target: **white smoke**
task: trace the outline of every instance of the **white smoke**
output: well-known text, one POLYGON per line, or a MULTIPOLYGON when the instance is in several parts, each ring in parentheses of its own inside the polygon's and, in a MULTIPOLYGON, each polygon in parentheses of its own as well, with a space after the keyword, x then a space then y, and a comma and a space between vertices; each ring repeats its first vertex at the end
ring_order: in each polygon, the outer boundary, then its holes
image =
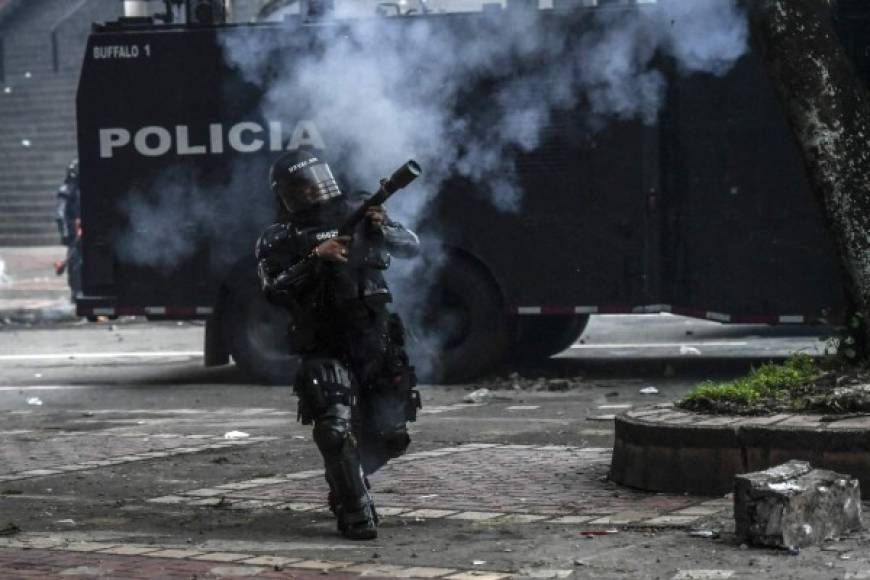
MULTIPOLYGON (((319 46, 312 47, 308 36, 286 26, 276 33, 257 27, 229 30, 222 38, 226 62, 263 91, 257 115, 291 125, 303 119, 313 120, 332 154, 340 152, 336 169, 356 188, 375 188, 379 179, 410 157, 424 165, 424 186, 395 197, 388 206, 392 215, 413 228, 424 208, 450 176, 468 178, 500 210, 515 211, 521 208, 522 194, 513 160, 516 152, 531 151, 538 147, 555 111, 582 109, 586 114, 585 124, 576 128, 579 134, 604 126, 613 119, 655 122, 665 97, 666 78, 656 65, 663 58, 672 58, 681 74, 725 74, 748 47, 746 18, 734 0, 669 0, 637 7, 604 7, 589 11, 586 24, 578 28, 568 13, 542 19, 537 12, 508 11, 492 14, 440 15, 424 18, 361 18, 353 25, 319 27, 319 46)), ((217 260, 229 244, 231 233, 269 220, 272 199, 260 200, 245 194, 254 188, 267 192, 266 172, 237 162, 225 184, 204 185, 191 176, 171 171, 141 191, 129 192, 126 207, 130 225, 119 238, 120 256, 139 265, 175 266, 196 252, 199 242, 206 242, 217 260)), ((232 91, 222 98, 236 99, 232 91)))
POLYGON ((142 266, 177 267, 185 260, 192 257, 204 246, 208 248, 211 266, 228 268, 238 256, 240 246, 252 253, 255 240, 248 239, 251 232, 274 218, 274 206, 269 196, 255 195, 256 190, 268 191, 262 166, 237 163, 227 169, 228 179, 206 185, 197 179, 197 175, 179 169, 163 173, 144 190, 133 190, 127 195, 121 209, 129 222, 116 241, 116 250, 123 261, 142 266))
MULTIPOLYGON (((442 16, 401 21, 388 18, 365 20, 357 26, 321 29, 322 49, 279 52, 275 36, 263 34, 231 35, 225 41, 226 60, 267 92, 261 106, 265 117, 292 121, 303 99, 331 149, 342 150, 342 170, 357 184, 376 184, 379 177, 410 156, 424 164, 429 194, 434 194, 446 178, 457 175, 476 181, 498 209, 517 210, 522 202, 512 160, 514 151, 531 151, 538 146, 554 111, 581 107, 588 112, 588 126, 577 131, 603 126, 609 119, 655 121, 665 98, 666 78, 655 65, 658 58, 672 58, 681 74, 705 73, 723 76, 747 50, 748 30, 745 16, 734 0, 669 0, 630 9, 603 7, 593 11, 594 26, 570 27, 568 17, 542 20, 534 11, 508 11, 488 17, 472 17, 447 27, 442 16), (483 79, 498 79, 489 93, 473 92, 483 79), (471 117, 459 112, 469 95, 475 100, 471 117)), ((428 198, 404 195, 392 203, 392 211, 405 220, 413 220, 428 198)))
MULTIPOLYGON (((424 169, 424 186, 394 197, 387 206, 391 216, 414 228, 426 206, 452 176, 468 179, 501 211, 519 211, 524 198, 514 161, 515 153, 538 149, 555 112, 582 109, 586 118, 575 130, 584 136, 614 121, 637 120, 654 125, 666 99, 667 80, 661 61, 673 62, 678 73, 724 75, 748 49, 747 19, 735 0, 668 0, 637 7, 603 7, 587 12, 586 21, 578 27, 576 15, 554 14, 550 17, 523 10, 487 14, 401 19, 387 18, 363 20, 352 26, 320 27, 317 47, 312 47, 301 33, 288 26, 281 35, 239 34, 224 38, 225 59, 250 82, 264 89, 261 116, 293 123, 301 117, 313 119, 331 153, 339 155, 338 169, 357 187, 375 187, 379 178, 410 157, 419 161, 424 169)), ((395 264, 389 274, 398 309, 412 328, 418 328, 430 288, 421 288, 421 280, 434 280, 433 271, 447 259, 436 240, 428 239, 423 261, 395 264)), ((431 360, 419 351, 436 350, 450 330, 436 327, 431 336, 415 336, 416 363, 424 365, 431 360)))

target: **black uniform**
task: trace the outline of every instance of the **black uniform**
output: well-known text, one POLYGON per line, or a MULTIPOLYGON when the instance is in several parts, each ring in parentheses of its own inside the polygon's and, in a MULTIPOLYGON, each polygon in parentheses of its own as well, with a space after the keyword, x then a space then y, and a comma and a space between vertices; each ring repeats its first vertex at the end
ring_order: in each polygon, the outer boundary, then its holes
MULTIPOLYGON (((81 241, 78 231, 78 221, 80 217, 80 200, 78 160, 73 160, 68 167, 66 178, 57 191, 56 220, 62 244, 68 247, 65 266, 73 302, 81 292, 81 241)), ((59 271, 59 275, 63 273, 59 271)))
MULTIPOLYGON (((289 307, 293 321, 294 349, 302 354, 302 364, 294 385, 299 399, 299 417, 304 424, 314 424, 313 437, 323 456, 330 490, 330 505, 338 517, 339 529, 350 538, 363 539, 375 538, 377 518, 367 487, 366 477, 405 451, 410 442, 405 422, 415 419, 420 403, 414 372, 404 348, 405 335, 400 318, 386 309, 392 297, 381 272, 389 267, 390 257, 409 258, 418 254, 419 241, 414 234, 389 218, 380 228, 364 222, 358 229, 351 244, 347 263, 326 262, 311 254, 316 245, 337 235, 337 227, 362 198, 342 195, 329 172, 309 179, 320 184, 320 202, 295 204, 285 202, 286 219, 268 228, 257 243, 258 275, 268 301, 289 307)), ((274 173, 298 168, 300 156, 293 153, 273 168, 273 188, 281 189, 274 179, 274 173)), ((319 196, 314 189, 308 195, 319 196)))

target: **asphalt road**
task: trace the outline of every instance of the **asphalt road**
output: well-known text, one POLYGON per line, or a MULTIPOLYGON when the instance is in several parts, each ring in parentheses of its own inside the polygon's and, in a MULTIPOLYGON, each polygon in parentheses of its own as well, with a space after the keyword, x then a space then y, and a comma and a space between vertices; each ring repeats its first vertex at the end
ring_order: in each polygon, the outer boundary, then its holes
POLYGON ((495 578, 503 577, 654 578, 870 578, 868 539, 864 534, 794 556, 768 550, 742 549, 732 537, 728 499, 647 494, 621 488, 606 481, 614 413, 636 406, 673 400, 707 376, 730 376, 769 358, 823 349, 819 329, 727 326, 669 316, 596 317, 575 347, 537 369, 519 369, 528 381, 515 377, 486 381, 491 395, 471 405, 463 400, 481 385, 423 386, 424 412, 413 426, 411 454, 373 476, 375 498, 384 515, 378 541, 351 543, 336 536, 331 516, 324 511, 325 485, 308 429, 295 422, 295 402, 288 388, 250 385, 233 367, 201 368, 202 326, 185 323, 130 323, 0 328, 0 529, 8 520, 22 529, 18 534, 0 537, 0 578, 12 578, 35 557, 47 578, 53 574, 127 577, 129 569, 151 570, 151 577, 210 577, 271 574, 275 563, 302 578, 305 572, 324 570, 332 576, 495 578), (718 539, 690 537, 693 527, 717 531, 718 539), (656 396, 639 393, 647 385, 660 390, 656 396))

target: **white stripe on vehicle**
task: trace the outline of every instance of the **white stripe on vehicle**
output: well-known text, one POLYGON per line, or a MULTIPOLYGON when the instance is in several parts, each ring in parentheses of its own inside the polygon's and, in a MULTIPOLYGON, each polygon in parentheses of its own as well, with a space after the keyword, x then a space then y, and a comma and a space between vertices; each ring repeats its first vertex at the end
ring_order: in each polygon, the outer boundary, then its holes
POLYGON ((669 348, 692 347, 698 348, 721 347, 729 347, 746 346, 750 343, 742 341, 728 341, 726 342, 710 342, 688 343, 637 343, 615 344, 575 344, 570 347, 573 349, 587 349, 591 350, 600 349, 626 349, 655 348, 669 348))
POLYGON ((779 317, 779 322, 785 324, 801 324, 805 322, 805 317, 801 315, 785 315, 779 317))
POLYGON ((650 305, 637 306, 633 309, 633 313, 639 314, 650 313, 671 312, 672 308, 671 305, 663 304, 654 304, 650 305))

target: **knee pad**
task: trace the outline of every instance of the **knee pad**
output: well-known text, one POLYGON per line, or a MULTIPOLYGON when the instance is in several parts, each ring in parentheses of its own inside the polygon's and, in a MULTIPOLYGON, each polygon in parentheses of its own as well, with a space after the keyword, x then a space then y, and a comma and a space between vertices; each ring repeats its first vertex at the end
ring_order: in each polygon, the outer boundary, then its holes
POLYGON ((303 424, 309 424, 325 414, 332 407, 338 405, 350 408, 354 403, 352 382, 349 372, 338 360, 325 358, 315 358, 304 361, 297 375, 294 389, 299 399, 299 418, 303 424))
POLYGON ((351 436, 349 425, 349 418, 345 418, 338 416, 330 416, 316 421, 313 431, 313 438, 318 448, 325 457, 340 455, 351 436))

